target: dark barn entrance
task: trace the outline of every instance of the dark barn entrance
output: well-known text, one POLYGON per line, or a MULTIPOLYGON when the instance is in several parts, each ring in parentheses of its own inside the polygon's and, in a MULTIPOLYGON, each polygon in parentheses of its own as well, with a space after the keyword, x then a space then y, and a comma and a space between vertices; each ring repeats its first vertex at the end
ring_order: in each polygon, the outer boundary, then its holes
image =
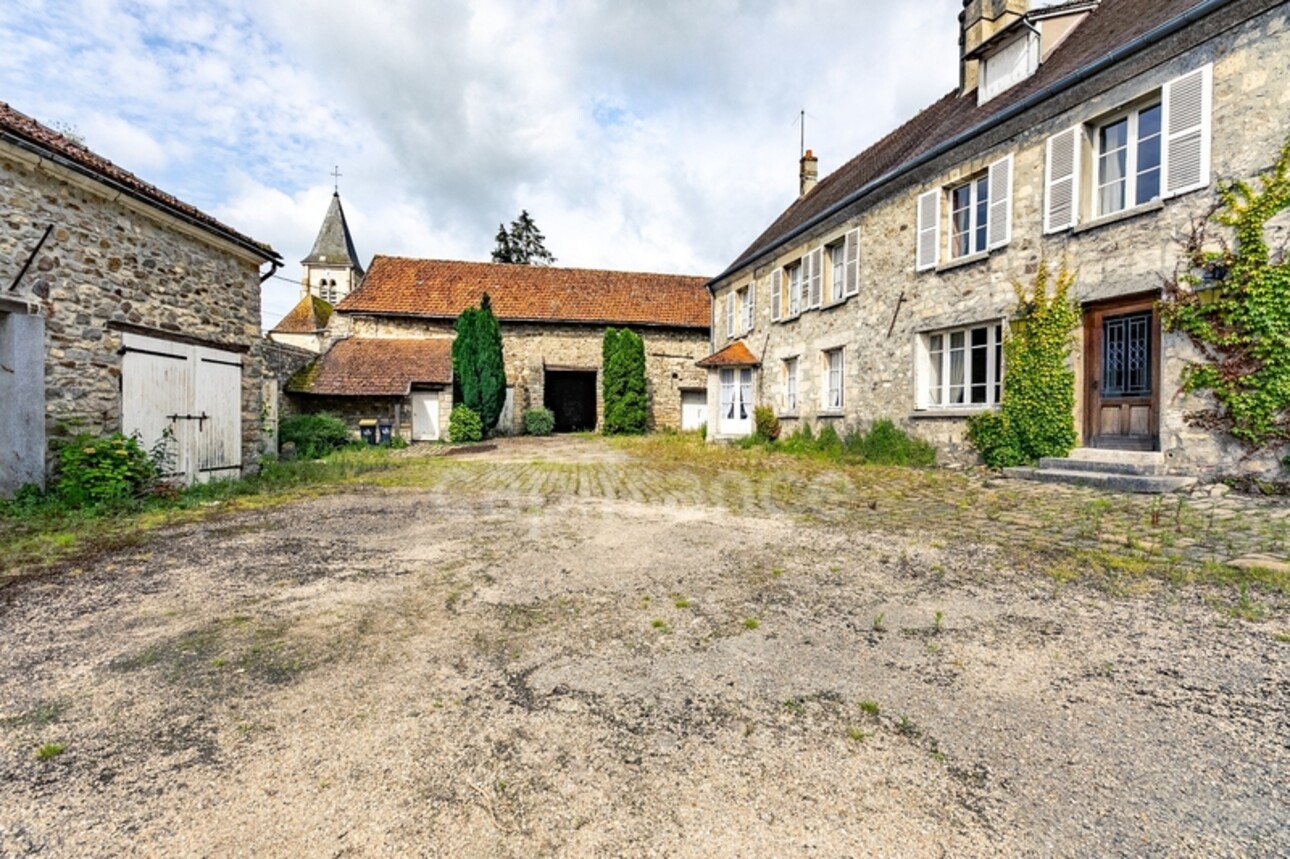
POLYGON ((596 370, 559 370, 547 368, 545 373, 544 396, 544 405, 555 414, 555 432, 569 432, 596 429, 596 370))

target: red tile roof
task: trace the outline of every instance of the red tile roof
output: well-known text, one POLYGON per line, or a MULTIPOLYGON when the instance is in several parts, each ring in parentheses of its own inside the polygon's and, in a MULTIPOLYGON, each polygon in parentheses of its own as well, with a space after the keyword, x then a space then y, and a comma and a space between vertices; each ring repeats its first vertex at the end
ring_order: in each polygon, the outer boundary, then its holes
POLYGON ((820 181, 810 193, 791 204, 717 279, 726 276, 796 235, 794 231, 805 227, 814 218, 827 216, 831 209, 847 205, 846 199, 872 183, 892 180, 897 171, 960 135, 969 135, 1032 95, 1059 82, 1199 5, 1202 0, 1104 0, 1045 60, 1033 76, 980 106, 975 91, 960 96, 956 88, 820 181))
POLYGON ((312 334, 324 329, 333 311, 332 305, 323 299, 312 295, 306 295, 298 303, 269 333, 312 334))
POLYGON ((256 241, 138 177, 66 136, 14 109, 6 103, 0 101, 0 139, 39 153, 108 185, 146 202, 158 209, 192 223, 215 235, 254 252, 265 260, 280 260, 279 256, 269 245, 256 241))
POLYGON ((707 368, 758 366, 760 362, 747 347, 743 340, 734 342, 710 356, 695 363, 698 367, 707 368))
POLYGON ((294 375, 287 384, 287 391, 324 396, 405 396, 414 384, 452 384, 451 338, 441 337, 430 339, 398 339, 352 338, 338 341, 323 355, 294 375))
POLYGON ((465 309, 479 305, 483 293, 488 293, 495 315, 502 321, 530 321, 709 328, 710 300, 703 277, 453 261, 376 256, 360 287, 337 305, 339 312, 455 318, 465 309))

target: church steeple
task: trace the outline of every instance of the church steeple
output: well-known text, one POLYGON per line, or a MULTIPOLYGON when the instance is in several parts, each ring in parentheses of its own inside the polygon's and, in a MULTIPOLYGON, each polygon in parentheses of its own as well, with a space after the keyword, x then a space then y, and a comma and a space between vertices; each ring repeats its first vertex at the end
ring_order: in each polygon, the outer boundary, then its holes
POLYGON ((302 296, 312 294, 334 305, 356 288, 364 273, 346 220, 337 188, 334 194, 310 254, 303 261, 302 296))

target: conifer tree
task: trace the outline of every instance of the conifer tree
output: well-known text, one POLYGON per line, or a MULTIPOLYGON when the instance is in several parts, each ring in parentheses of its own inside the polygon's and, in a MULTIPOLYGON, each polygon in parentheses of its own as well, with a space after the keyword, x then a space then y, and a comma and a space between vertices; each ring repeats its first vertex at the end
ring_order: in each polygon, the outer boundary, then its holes
POLYGON ((604 418, 603 430, 607 434, 639 434, 647 431, 648 397, 643 340, 631 330, 607 328, 602 345, 602 366, 604 418))
POLYGON ((451 351, 455 386, 459 390, 461 402, 479 415, 485 434, 496 427, 505 403, 506 383, 500 327, 492 311, 489 297, 486 292, 482 297, 481 307, 464 309, 455 324, 456 337, 453 342, 451 351))
POLYGON ((526 209, 521 211, 521 215, 511 223, 509 230, 501 223, 495 239, 496 245, 492 255, 493 262, 505 263, 550 266, 557 260, 545 246, 545 238, 526 209))

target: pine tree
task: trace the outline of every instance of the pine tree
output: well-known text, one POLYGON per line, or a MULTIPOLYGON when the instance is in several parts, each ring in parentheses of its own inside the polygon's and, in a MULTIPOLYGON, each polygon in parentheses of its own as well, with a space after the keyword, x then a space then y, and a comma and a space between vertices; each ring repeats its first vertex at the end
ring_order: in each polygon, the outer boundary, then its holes
POLYGON ((527 211, 523 209, 519 218, 512 222, 509 230, 503 225, 499 224, 499 230, 495 238, 496 245, 491 257, 494 262, 505 263, 548 266, 554 264, 555 258, 545 246, 545 238, 527 211))
POLYGON ((464 310, 455 324, 456 337, 452 345, 452 360, 455 385, 459 391, 461 402, 479 415, 484 432, 489 432, 496 426, 505 403, 506 383, 500 327, 492 311, 489 297, 486 292, 482 297, 481 306, 464 310))

